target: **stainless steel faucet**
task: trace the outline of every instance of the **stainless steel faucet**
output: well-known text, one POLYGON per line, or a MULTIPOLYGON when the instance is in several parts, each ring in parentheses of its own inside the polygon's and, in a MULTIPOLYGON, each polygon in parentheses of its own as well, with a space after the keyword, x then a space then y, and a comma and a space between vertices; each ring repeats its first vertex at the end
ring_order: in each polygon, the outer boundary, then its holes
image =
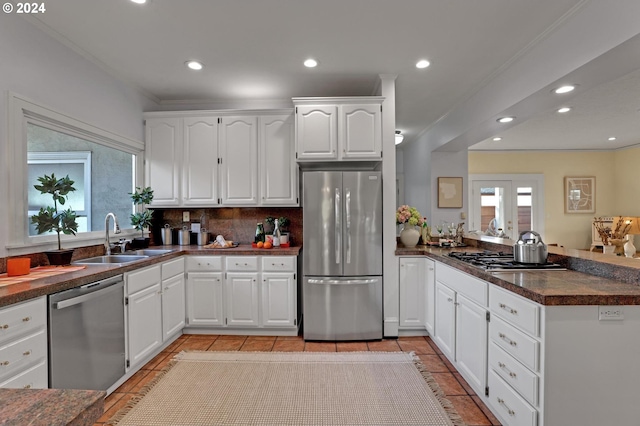
POLYGON ((115 214, 111 212, 108 212, 105 218, 105 240, 104 244, 105 248, 105 255, 111 255, 111 247, 109 239, 109 217, 112 217, 114 222, 114 228, 113 232, 118 235, 121 231, 115 214))

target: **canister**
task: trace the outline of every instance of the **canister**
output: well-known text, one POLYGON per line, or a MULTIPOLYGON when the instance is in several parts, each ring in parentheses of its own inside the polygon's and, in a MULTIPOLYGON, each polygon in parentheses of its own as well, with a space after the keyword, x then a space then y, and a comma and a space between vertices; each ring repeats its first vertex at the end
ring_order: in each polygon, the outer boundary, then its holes
POLYGON ((207 244, 208 242, 209 237, 209 233, 205 228, 201 228, 199 233, 198 231, 197 236, 197 245, 199 246, 203 246, 207 244))
POLYGON ((172 229, 169 224, 165 224, 161 231, 162 241, 163 245, 171 245, 173 244, 172 237, 172 229))
POLYGON ((181 245, 190 245, 190 231, 188 227, 184 225, 182 229, 178 231, 178 244, 181 245))

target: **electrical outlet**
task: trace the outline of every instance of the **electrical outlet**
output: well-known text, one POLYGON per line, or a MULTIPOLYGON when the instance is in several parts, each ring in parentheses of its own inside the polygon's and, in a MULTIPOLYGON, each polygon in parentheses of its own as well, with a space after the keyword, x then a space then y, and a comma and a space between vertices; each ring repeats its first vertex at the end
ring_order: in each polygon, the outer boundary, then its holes
POLYGON ((624 318, 622 306, 599 306, 599 320, 602 321, 619 320, 623 320, 624 318))
POLYGON ((183 211, 182 217, 182 221, 185 222, 189 222, 190 220, 190 215, 189 211, 183 211))

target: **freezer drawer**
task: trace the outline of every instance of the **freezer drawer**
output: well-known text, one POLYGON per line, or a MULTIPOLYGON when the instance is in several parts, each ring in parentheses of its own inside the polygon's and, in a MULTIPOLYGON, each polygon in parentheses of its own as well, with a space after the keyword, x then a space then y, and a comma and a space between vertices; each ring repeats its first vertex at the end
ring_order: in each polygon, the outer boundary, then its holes
POLYGON ((382 276, 369 276, 367 277, 332 278, 326 277, 305 277, 303 283, 303 295, 304 313, 303 334, 305 340, 324 340, 337 341, 360 340, 373 340, 382 338, 382 276))

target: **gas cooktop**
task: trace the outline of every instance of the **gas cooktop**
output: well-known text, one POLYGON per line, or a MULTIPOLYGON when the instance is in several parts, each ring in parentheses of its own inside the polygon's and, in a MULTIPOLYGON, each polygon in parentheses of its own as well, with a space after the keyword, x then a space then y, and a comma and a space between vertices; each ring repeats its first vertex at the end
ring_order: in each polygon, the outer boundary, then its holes
POLYGON ((450 252, 449 256, 488 271, 494 272, 507 271, 524 271, 547 270, 567 270, 561 265, 548 262, 543 264, 529 263, 523 263, 515 262, 513 258, 513 254, 509 254, 501 252, 492 252, 487 251, 483 252, 450 252))

